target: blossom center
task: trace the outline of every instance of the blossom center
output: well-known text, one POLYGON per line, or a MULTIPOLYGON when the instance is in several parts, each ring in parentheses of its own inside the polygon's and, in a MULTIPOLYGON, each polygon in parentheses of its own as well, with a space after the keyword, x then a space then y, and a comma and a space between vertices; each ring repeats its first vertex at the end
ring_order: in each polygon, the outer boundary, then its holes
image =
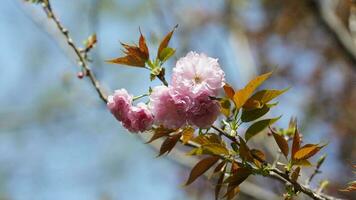
POLYGON ((198 76, 197 75, 194 77, 194 81, 196 84, 200 84, 202 81, 202 79, 198 76))

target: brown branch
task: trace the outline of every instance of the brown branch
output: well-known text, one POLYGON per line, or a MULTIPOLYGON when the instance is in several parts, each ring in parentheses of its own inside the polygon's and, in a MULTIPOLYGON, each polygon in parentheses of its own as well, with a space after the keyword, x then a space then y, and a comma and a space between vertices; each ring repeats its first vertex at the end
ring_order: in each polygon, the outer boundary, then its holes
MULTIPOLYGON (((53 12, 49 0, 42 2, 42 6, 48 17, 53 20, 59 30, 65 37, 68 44, 74 51, 79 61, 79 65, 81 66, 84 71, 86 76, 88 76, 92 84, 96 90, 100 98, 106 103, 107 101, 107 97, 101 88, 99 83, 94 74, 88 65, 86 60, 79 49, 76 46, 71 38, 68 30, 64 28, 64 27, 53 12)), ((285 173, 276 168, 271 168, 268 176, 272 178, 276 179, 286 184, 292 184, 295 189, 305 194, 314 199, 319 200, 335 200, 336 198, 328 196, 324 194, 320 194, 301 184, 290 179, 288 174, 285 173)), ((211 127, 236 144, 239 144, 237 138, 228 134, 228 133, 221 129, 215 126, 211 127)), ((187 145, 198 149, 199 145, 193 142, 189 141, 187 145)), ((164 75, 159 79, 166 85, 167 83, 164 78, 164 75)), ((254 158, 264 163, 263 164, 267 165, 269 164, 257 157, 254 158)), ((226 159, 226 157, 219 155, 222 159, 226 159)))
POLYGON ((84 71, 84 75, 88 77, 89 77, 90 80, 96 91, 101 99, 106 103, 107 103, 107 96, 104 92, 100 86, 99 81, 98 82, 95 75, 87 63, 87 61, 82 54, 80 50, 74 43, 71 37, 69 32, 61 23, 56 16, 53 11, 49 0, 48 0, 41 3, 43 9, 49 18, 53 21, 60 32, 62 33, 66 40, 69 46, 72 48, 76 55, 79 61, 79 65, 81 66, 84 71))

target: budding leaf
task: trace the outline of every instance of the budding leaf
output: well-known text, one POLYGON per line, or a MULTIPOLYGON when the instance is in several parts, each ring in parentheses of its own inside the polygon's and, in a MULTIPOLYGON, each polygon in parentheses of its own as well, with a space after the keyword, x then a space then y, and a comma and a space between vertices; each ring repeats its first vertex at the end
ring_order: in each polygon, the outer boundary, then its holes
POLYGON ((291 176, 292 181, 296 182, 299 176, 301 168, 299 167, 297 167, 293 172, 291 176))
POLYGON ((188 185, 195 181, 197 178, 203 174, 216 163, 219 159, 220 158, 216 156, 212 156, 203 159, 196 164, 192 169, 190 173, 189 177, 185 185, 188 185))
POLYGON ((163 55, 165 54, 162 53, 165 48, 168 47, 169 42, 175 30, 178 26, 177 24, 172 31, 167 34, 161 42, 159 46, 157 54, 157 58, 163 62, 165 57, 163 55))
POLYGON ((172 48, 168 47, 167 47, 165 48, 164 48, 160 54, 159 58, 160 58, 161 61, 164 62, 170 58, 172 56, 173 56, 176 50, 172 48))
POLYGON ((266 128, 274 123, 282 117, 280 115, 279 117, 270 119, 266 119, 258 121, 253 124, 246 130, 245 137, 246 141, 247 141, 262 131, 266 128))
POLYGON ((272 73, 273 72, 269 72, 269 73, 264 74, 257 77, 249 82, 243 89, 236 91, 233 97, 233 99, 235 103, 237 109, 241 108, 246 102, 255 90, 258 87, 267 79, 269 78, 272 73))
POLYGON ((295 127, 293 139, 292 148, 291 154, 291 158, 294 159, 295 154, 300 148, 301 139, 299 133, 297 126, 297 124, 295 127))
POLYGON ((130 45, 122 43, 121 44, 124 48, 123 53, 124 51, 125 56, 113 59, 107 61, 108 63, 117 64, 121 64, 130 66, 141 67, 145 67, 145 63, 149 60, 149 53, 145 40, 144 36, 140 33, 139 46, 135 45, 130 45))

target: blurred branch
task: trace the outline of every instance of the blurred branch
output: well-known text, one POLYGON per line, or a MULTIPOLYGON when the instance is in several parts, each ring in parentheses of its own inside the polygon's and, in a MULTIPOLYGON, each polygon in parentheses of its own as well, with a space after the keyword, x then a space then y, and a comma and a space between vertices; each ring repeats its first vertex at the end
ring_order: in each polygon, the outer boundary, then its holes
POLYGON ((354 64, 353 66, 356 67, 356 45, 350 33, 339 18, 337 16, 335 12, 335 7, 337 6, 338 0, 312 0, 311 3, 315 8, 319 17, 328 30, 330 31, 342 48, 354 64))
POLYGON ((52 9, 51 4, 49 0, 45 1, 44 0, 41 4, 43 9, 47 15, 47 17, 53 21, 58 29, 62 34, 65 38, 68 45, 72 48, 76 55, 79 61, 79 65, 81 66, 84 71, 84 75, 88 77, 98 94, 101 99, 106 103, 107 101, 107 97, 106 95, 100 86, 100 84, 95 75, 87 63, 87 61, 84 56, 81 52, 79 48, 75 45, 72 39, 68 30, 63 26, 54 13, 52 9))

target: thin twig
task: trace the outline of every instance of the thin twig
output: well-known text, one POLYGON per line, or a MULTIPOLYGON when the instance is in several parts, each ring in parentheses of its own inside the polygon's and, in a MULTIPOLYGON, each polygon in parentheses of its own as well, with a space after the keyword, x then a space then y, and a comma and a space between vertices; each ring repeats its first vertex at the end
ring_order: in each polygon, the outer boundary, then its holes
POLYGON ((59 30, 64 36, 69 46, 72 48, 76 55, 79 61, 79 65, 83 68, 84 72, 84 73, 90 80, 92 84, 96 90, 100 98, 106 103, 107 103, 107 96, 102 89, 99 82, 96 78, 95 75, 88 65, 86 60, 82 54, 79 48, 77 48, 72 39, 69 32, 61 23, 56 16, 53 11, 49 0, 42 3, 41 4, 43 8, 43 9, 49 18, 52 19, 55 24, 59 30))

